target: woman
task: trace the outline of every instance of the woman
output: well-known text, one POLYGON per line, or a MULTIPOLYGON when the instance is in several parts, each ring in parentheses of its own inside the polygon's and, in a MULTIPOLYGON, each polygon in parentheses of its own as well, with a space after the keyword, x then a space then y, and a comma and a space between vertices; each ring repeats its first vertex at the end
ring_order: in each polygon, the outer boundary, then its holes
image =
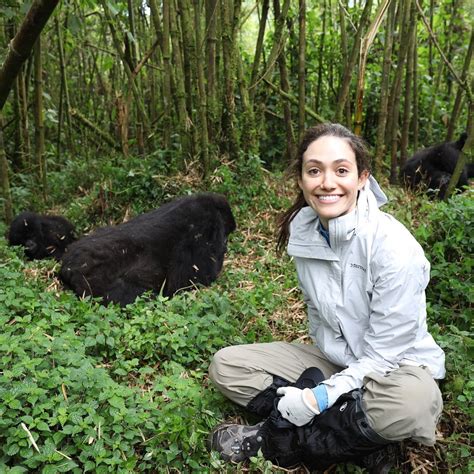
POLYGON ((322 124, 307 130, 302 140, 294 169, 300 191, 296 202, 284 215, 280 227, 279 248, 287 244, 288 253, 295 261, 300 287, 308 309, 309 331, 313 345, 278 342, 227 347, 216 353, 210 367, 210 378, 224 395, 267 420, 254 426, 220 425, 210 436, 210 448, 218 451, 225 460, 239 462, 261 451, 266 458, 285 467, 302 462, 310 468, 320 468, 347 460, 357 461, 391 443, 410 438, 427 445, 434 445, 436 423, 442 411, 441 395, 435 379, 444 378, 444 354, 427 330, 426 319, 425 289, 429 280, 429 265, 420 246, 404 226, 391 216, 378 209, 387 200, 377 183, 369 174, 369 157, 364 141, 339 124, 322 124))

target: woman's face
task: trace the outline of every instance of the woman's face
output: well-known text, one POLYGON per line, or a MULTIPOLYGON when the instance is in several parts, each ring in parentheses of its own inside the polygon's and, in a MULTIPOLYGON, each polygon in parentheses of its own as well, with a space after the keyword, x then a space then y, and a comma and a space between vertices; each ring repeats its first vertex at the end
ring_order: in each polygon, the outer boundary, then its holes
POLYGON ((319 138, 311 143, 303 155, 302 173, 298 183, 307 203, 318 215, 323 226, 327 229, 329 220, 346 214, 356 208, 358 192, 366 183, 369 173, 365 169, 359 176, 355 154, 347 141, 342 138, 328 135, 319 138))

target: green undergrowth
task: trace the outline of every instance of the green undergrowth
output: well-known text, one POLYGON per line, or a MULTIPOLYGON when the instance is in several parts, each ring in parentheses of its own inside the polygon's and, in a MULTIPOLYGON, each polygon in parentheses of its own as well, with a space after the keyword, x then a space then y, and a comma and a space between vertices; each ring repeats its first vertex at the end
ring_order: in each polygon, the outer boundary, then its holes
MULTIPOLYGON (((284 317, 292 314, 288 297, 297 283, 292 262, 274 252, 276 215, 290 203, 288 184, 279 173, 269 174, 254 157, 238 165, 225 163, 202 185, 188 175, 172 174, 145 160, 131 159, 122 168, 111 163, 97 163, 87 172, 80 163, 70 163, 51 181, 49 210, 30 197, 25 182, 18 182, 13 194, 24 197, 22 208, 58 211, 72 220, 81 232, 155 208, 172 197, 205 189, 226 194, 233 208, 239 228, 230 236, 228 258, 221 277, 211 287, 179 295, 171 300, 145 295, 127 308, 105 307, 90 299, 79 300, 53 280, 58 265, 51 261, 25 262, 19 249, 11 248, 0 238, 0 360, 0 472, 15 473, 98 472, 280 472, 261 458, 254 458, 247 467, 230 467, 206 451, 205 444, 209 431, 220 421, 247 414, 220 395, 208 381, 207 372, 212 354, 226 345, 283 339, 292 341, 306 332, 303 320, 284 317)), ((432 265, 432 280, 427 293, 429 328, 447 355, 447 379, 442 385, 445 407, 442 423, 442 449, 431 452, 441 472, 472 472, 469 419, 472 423, 473 366, 472 299, 472 225, 474 205, 471 192, 456 196, 446 203, 432 202, 389 188, 391 201, 386 210, 396 215, 415 234, 432 265)), ((346 466, 344 472, 359 472, 358 468, 346 466)))
POLYGON ((44 291, 44 283, 27 276, 30 268, 51 264, 25 263, 12 251, 2 244, 0 251, 3 263, 0 267, 2 282, 0 304, 4 309, 0 318, 4 330, 0 336, 0 348, 2 371, 0 378, 0 470, 15 466, 22 472, 37 470, 41 472, 160 472, 160 466, 181 471, 205 471, 210 458, 203 446, 210 428, 222 418, 235 413, 235 408, 209 387, 206 374, 211 355, 225 345, 271 339, 269 328, 259 321, 244 335, 242 330, 249 321, 277 305, 270 285, 253 293, 243 290, 230 293, 222 286, 181 295, 171 300, 143 298, 123 309, 114 306, 104 307, 90 300, 80 301, 68 292, 53 293, 44 291))

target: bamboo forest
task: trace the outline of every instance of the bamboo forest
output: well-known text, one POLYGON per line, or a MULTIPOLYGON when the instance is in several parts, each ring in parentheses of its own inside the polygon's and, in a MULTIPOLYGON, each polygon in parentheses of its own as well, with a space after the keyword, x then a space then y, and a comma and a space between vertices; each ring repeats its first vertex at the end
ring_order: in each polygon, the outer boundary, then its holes
POLYGON ((474 191, 474 1, 461 0, 2 0, 0 7, 0 321, 0 473, 7 473, 334 473, 474 473, 473 425, 474 407, 473 257, 474 191))

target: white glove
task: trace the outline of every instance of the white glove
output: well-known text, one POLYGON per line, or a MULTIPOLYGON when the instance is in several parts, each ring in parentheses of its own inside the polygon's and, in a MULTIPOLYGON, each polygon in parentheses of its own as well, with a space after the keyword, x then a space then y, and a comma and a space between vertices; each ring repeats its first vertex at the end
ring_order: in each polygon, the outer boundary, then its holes
POLYGON ((314 416, 320 414, 318 403, 313 393, 309 388, 302 389, 287 386, 285 387, 278 388, 277 395, 283 395, 279 402, 277 407, 283 418, 284 418, 297 426, 302 426, 310 422, 314 416), (312 406, 311 401, 315 403, 316 407, 312 406))

